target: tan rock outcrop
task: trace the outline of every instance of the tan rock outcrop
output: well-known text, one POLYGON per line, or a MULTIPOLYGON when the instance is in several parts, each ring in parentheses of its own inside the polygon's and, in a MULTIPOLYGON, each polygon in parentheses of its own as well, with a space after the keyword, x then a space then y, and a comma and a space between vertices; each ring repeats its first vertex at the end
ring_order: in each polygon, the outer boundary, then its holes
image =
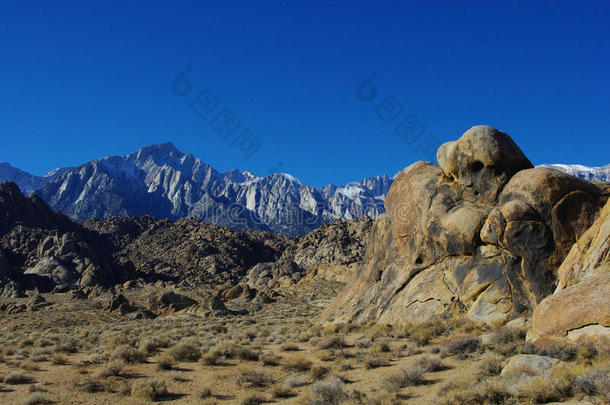
POLYGON ((531 326, 527 336, 529 341, 538 342, 563 338, 574 340, 586 339, 607 346, 610 342, 610 202, 608 202, 595 222, 578 240, 573 246, 558 271, 558 283, 555 293, 545 298, 536 309, 532 317, 531 326))
POLYGON ((607 197, 605 190, 598 185, 551 169, 534 168, 517 146, 507 134, 486 126, 472 128, 456 141, 442 145, 437 154, 440 167, 427 162, 417 162, 403 170, 396 178, 385 200, 386 213, 377 219, 372 230, 363 263, 346 287, 322 314, 322 321, 383 322, 423 322, 435 316, 463 314, 472 319, 489 323, 501 322, 531 312, 541 300, 555 289, 558 267, 574 243, 595 220, 607 197))

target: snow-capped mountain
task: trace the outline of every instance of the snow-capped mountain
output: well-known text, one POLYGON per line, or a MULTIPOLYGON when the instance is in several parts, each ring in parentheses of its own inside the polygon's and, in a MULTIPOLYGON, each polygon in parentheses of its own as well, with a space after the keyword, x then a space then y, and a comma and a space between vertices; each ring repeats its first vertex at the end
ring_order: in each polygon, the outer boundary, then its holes
POLYGON ((322 188, 316 188, 305 185, 291 175, 280 173, 260 177, 245 171, 233 170, 222 174, 192 155, 180 152, 172 143, 143 147, 138 152, 123 156, 112 156, 92 161, 75 168, 57 169, 40 178, 14 168, 0 166, 0 181, 13 180, 26 192, 34 191, 52 207, 78 220, 115 216, 150 215, 159 218, 197 217, 206 221, 238 229, 261 229, 293 235, 306 233, 325 223, 340 218, 349 220, 366 214, 374 218, 383 212, 383 201, 392 181, 388 176, 373 177, 344 186, 329 185, 322 188))
POLYGON ((562 171, 581 178, 593 181, 610 181, 610 164, 600 167, 590 167, 581 165, 553 164, 544 164, 539 167, 544 167, 551 168, 562 171))
MULTIPOLYGON (((223 174, 188 153, 182 153, 171 143, 145 147, 134 153, 124 156, 112 156, 92 161, 80 166, 56 169, 42 176, 35 176, 14 167, 7 163, 0 163, 0 181, 14 181, 26 193, 35 192, 54 208, 78 220, 118 216, 149 215, 159 218, 197 217, 209 222, 237 229, 260 229, 292 235, 307 233, 325 223, 338 219, 354 219, 364 215, 374 218, 384 212, 384 200, 394 178, 386 176, 372 177, 342 186, 328 185, 321 188, 315 188, 304 184, 289 174, 279 173, 260 177, 246 171, 232 170, 223 174)), ((607 181, 610 177, 610 165, 599 167, 554 164, 541 166, 554 168, 588 180, 607 181)))

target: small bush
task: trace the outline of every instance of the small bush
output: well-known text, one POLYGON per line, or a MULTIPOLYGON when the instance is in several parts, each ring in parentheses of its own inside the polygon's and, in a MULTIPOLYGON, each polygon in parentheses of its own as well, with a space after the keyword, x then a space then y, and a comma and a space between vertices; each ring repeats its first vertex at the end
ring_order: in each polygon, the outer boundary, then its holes
POLYGON ((147 381, 134 384, 131 389, 131 395, 136 398, 151 401, 156 401, 162 398, 167 395, 167 387, 165 382, 159 381, 147 381))
POLYGON ((235 352, 235 357, 239 358, 240 360, 247 361, 258 361, 260 357, 260 353, 257 351, 244 347, 239 347, 235 352))
POLYGON ((51 355, 50 362, 55 365, 66 365, 68 362, 68 358, 63 354, 59 352, 56 352, 51 355))
POLYGON ((115 349, 113 354, 113 358, 121 360, 126 363, 144 363, 146 360, 146 354, 138 350, 131 346, 127 345, 121 345, 115 349))
POLYGON ((74 387, 84 392, 89 393, 103 392, 106 388, 105 385, 99 382, 92 379, 87 379, 86 381, 80 382, 74 384, 74 387))
POLYGON ((33 393, 24 400, 23 404, 26 405, 35 405, 42 404, 46 403, 46 393, 40 392, 37 392, 33 393))
POLYGON ((320 339, 315 346, 320 350, 335 349, 343 349, 348 345, 346 345, 344 337, 340 335, 335 335, 320 339))
POLYGON ((219 366, 225 364, 224 359, 225 361, 225 357, 220 353, 215 351, 213 351, 202 356, 201 361, 202 364, 208 366, 219 366))
POLYGON ((188 343, 180 343, 167 350, 167 355, 171 357, 177 361, 195 361, 199 360, 201 356, 201 352, 195 345, 188 343))
POLYGON ((303 375, 294 375, 290 377, 289 377, 285 380, 285 384, 293 388, 304 386, 309 384, 309 381, 307 377, 303 375))
POLYGON ((295 371, 300 372, 305 372, 310 370, 312 366, 312 362, 304 357, 294 357, 289 359, 284 363, 283 367, 287 370, 295 371))
POLYGON ((516 395, 520 400, 524 400, 528 402, 539 403, 544 403, 557 401, 561 401, 571 396, 572 388, 571 378, 558 378, 532 377, 516 387, 516 395))
POLYGON ((264 366, 278 366, 280 363, 282 358, 279 356, 274 355, 270 353, 268 353, 261 356, 261 360, 264 366))
POLYGON ((380 341, 375 343, 372 347, 371 351, 374 353, 388 353, 391 351, 391 347, 389 341, 387 340, 382 340, 380 341))
POLYGON ((311 369, 310 373, 315 382, 316 381, 321 380, 327 376, 330 370, 326 367, 322 366, 316 366, 311 369))
POLYGON ((235 381, 237 385, 241 386, 252 387, 264 387, 268 385, 273 383, 273 377, 267 373, 251 371, 246 371, 239 374, 235 377, 235 381))
POLYGON ((31 377, 25 374, 18 372, 11 372, 11 373, 5 376, 3 380, 4 383, 7 384, 14 385, 31 383, 33 380, 31 377))
POLYGON ((259 394, 250 394, 241 400, 240 404, 243 405, 258 405, 263 403, 267 400, 259 394))
POLYGON ((119 361, 115 361, 108 364, 103 368, 99 372, 98 376, 102 378, 107 378, 113 376, 119 376, 125 364, 119 361))
POLYGON ((211 397, 212 395, 212 389, 209 387, 205 387, 199 392, 198 397, 201 399, 206 399, 211 397))
POLYGON ((423 356, 416 361, 415 365, 425 372, 435 372, 444 370, 446 367, 439 358, 435 357, 423 356))
POLYGON ((298 351, 300 350, 299 346, 293 343, 286 343, 281 346, 281 350, 284 351, 298 351))
POLYGON ((414 366, 403 368, 397 373, 390 376, 385 379, 382 384, 382 388, 391 393, 397 392, 402 388, 409 386, 414 386, 424 384, 424 377, 425 371, 415 365, 414 366))
POLYGON ((503 368, 503 361, 502 357, 496 354, 488 354, 483 357, 479 367, 479 376, 483 377, 500 375, 503 368))
POLYGON ((278 398, 287 398, 294 397, 295 395, 294 391, 289 386, 285 385, 277 385, 272 388, 273 397, 278 398))
POLYGON ((318 382, 312 385, 310 390, 311 398, 309 402, 311 404, 325 404, 332 405, 341 403, 349 398, 345 390, 345 384, 336 378, 334 378, 328 381, 318 382))
POLYGON ((454 339, 448 342, 445 347, 447 354, 453 355, 471 353, 479 349, 480 347, 480 342, 477 338, 471 337, 464 337, 460 338, 454 339))
POLYGON ((174 366, 176 361, 175 361, 174 357, 173 357, 169 355, 162 355, 164 356, 160 356, 157 360, 157 368, 160 370, 172 370, 174 366))
POLYGON ((364 360, 364 364, 367 369, 373 369, 381 367, 386 367, 391 365, 391 362, 389 358, 385 356, 380 356, 374 355, 376 356, 367 356, 364 360))

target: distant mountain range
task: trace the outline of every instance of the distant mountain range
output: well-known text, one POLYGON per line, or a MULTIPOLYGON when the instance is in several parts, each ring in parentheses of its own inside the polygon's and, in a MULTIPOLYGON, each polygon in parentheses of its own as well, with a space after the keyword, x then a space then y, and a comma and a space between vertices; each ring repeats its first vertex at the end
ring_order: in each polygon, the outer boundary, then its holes
POLYGON ((340 219, 354 219, 366 214, 375 219, 383 210, 383 203, 392 181, 389 176, 376 176, 342 186, 328 185, 319 189, 305 185, 291 175, 280 173, 260 177, 246 171, 232 170, 222 174, 192 155, 180 152, 171 142, 159 145, 146 146, 135 153, 124 156, 112 156, 92 161, 77 167, 57 169, 42 176, 35 176, 4 163, 0 163, 0 181, 13 181, 26 193, 34 192, 44 199, 53 209, 58 210, 75 219, 82 220, 115 216, 136 216, 149 215, 159 218, 197 217, 209 222, 237 229, 258 229, 293 235, 307 233, 325 223, 340 219))
MULTIPOLYGON (((392 183, 390 176, 377 176, 340 186, 330 184, 320 189, 305 185, 292 176, 283 173, 271 174, 261 177, 246 171, 232 170, 223 174, 188 153, 182 153, 171 143, 144 147, 135 153, 124 156, 111 156, 92 161, 79 166, 56 169, 42 176, 35 176, 5 163, 0 163, 0 181, 13 181, 26 193, 35 192, 53 208, 77 220, 83 220, 116 216, 138 216, 149 215, 160 218, 196 217, 208 222, 237 229, 257 229, 292 235, 305 234, 325 223, 340 219, 354 219, 364 215, 374 218, 384 212, 384 199, 392 183)), ((607 181, 610 177, 610 165, 597 168, 578 165, 544 165, 590 180, 607 181)))

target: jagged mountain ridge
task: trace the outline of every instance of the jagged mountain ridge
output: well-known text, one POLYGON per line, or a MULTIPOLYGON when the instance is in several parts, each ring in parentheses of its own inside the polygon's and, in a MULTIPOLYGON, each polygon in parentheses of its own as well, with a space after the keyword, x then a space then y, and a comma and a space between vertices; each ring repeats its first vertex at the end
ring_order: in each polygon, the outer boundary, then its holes
POLYGON ((158 218, 171 218, 195 217, 206 221, 235 229, 257 229, 293 235, 304 234, 326 223, 339 219, 353 219, 366 215, 376 218, 383 210, 383 200, 392 180, 386 176, 373 177, 343 186, 330 185, 320 188, 311 187, 286 174, 272 174, 260 177, 248 172, 236 170, 221 173, 192 155, 180 152, 172 143, 144 147, 137 152, 124 156, 114 156, 98 159, 74 168, 58 169, 42 177, 29 175, 16 169, 0 172, 0 180, 13 180, 26 192, 34 191, 53 208, 77 220, 126 216, 151 215, 158 218))
MULTIPOLYGON (((305 234, 323 224, 339 219, 354 219, 366 214, 374 219, 384 211, 384 199, 394 178, 386 176, 372 177, 342 186, 328 185, 319 189, 305 185, 291 175, 280 173, 260 177, 246 171, 234 170, 222 173, 188 153, 182 153, 171 143, 143 147, 137 152, 124 156, 111 156, 89 162, 80 166, 56 169, 42 176, 35 176, 16 168, 7 163, 0 163, 0 181, 15 181, 25 193, 35 192, 54 208, 77 220, 129 216, 151 215, 158 218, 196 217, 208 222, 237 229, 257 229, 293 235, 305 234)), ((610 177, 610 165, 599 167, 554 164, 542 166, 556 169, 588 180, 607 181, 610 177)))

